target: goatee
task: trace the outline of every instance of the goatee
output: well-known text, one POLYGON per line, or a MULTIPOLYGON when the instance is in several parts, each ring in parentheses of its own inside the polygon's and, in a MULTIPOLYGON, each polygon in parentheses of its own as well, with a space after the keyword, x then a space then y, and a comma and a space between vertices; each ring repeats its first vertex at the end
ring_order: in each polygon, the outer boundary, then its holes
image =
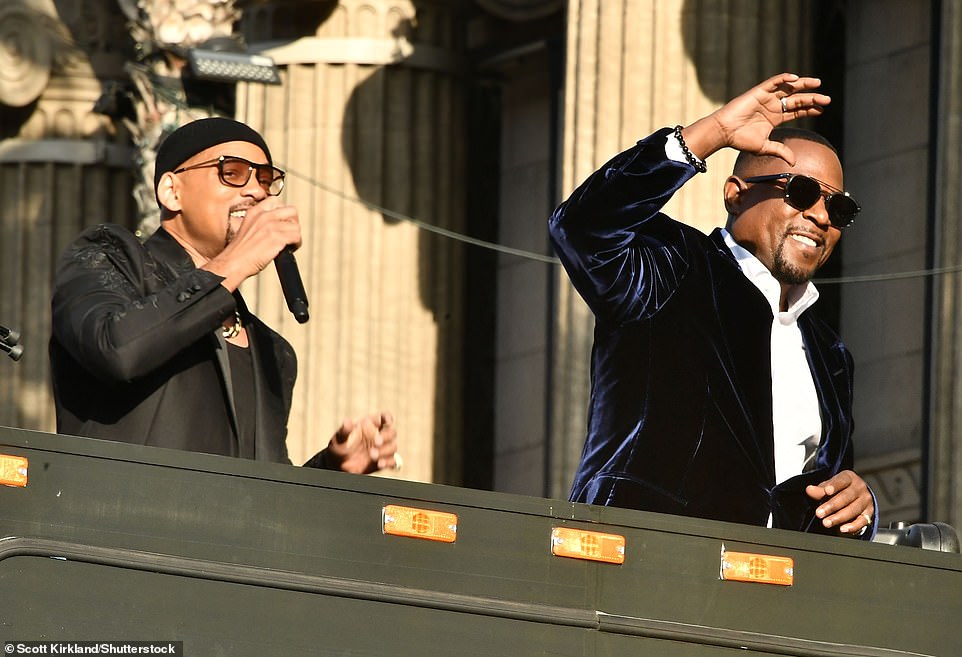
POLYGON ((804 270, 789 261, 785 258, 784 251, 786 240, 789 239, 786 233, 779 242, 773 255, 773 268, 771 273, 776 280, 782 283, 794 285, 799 285, 807 283, 811 278, 811 273, 804 270))

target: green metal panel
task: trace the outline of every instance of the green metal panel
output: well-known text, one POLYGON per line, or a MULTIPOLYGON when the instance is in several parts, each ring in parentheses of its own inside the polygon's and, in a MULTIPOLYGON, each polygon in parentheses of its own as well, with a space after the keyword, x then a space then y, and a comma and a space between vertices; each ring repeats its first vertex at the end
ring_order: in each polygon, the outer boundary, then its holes
POLYGON ((959 555, 535 498, 344 474, 11 429, 0 429, 0 453, 29 458, 28 485, 0 490, 0 640, 184 640, 185 655, 514 656, 689 655, 711 657, 738 655, 958 655, 962 610, 962 559, 959 555), (449 544, 383 534, 382 509, 388 503, 456 513, 458 519, 457 541, 449 544), (550 555, 551 529, 560 525, 624 535, 626 561, 619 566, 550 555), (719 580, 721 548, 792 557, 796 579, 791 587, 719 580))

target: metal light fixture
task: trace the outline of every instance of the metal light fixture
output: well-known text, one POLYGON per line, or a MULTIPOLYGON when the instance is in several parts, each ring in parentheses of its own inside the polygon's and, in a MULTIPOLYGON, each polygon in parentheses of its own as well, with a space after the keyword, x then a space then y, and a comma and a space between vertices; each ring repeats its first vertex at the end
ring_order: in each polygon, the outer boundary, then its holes
POLYGON ((17 361, 20 359, 23 353, 23 347, 20 343, 20 334, 16 331, 0 325, 0 350, 6 353, 12 360, 17 361))
POLYGON ((195 78, 231 82, 243 81, 270 84, 281 84, 280 76, 272 58, 264 55, 199 48, 192 48, 187 51, 188 64, 195 78))

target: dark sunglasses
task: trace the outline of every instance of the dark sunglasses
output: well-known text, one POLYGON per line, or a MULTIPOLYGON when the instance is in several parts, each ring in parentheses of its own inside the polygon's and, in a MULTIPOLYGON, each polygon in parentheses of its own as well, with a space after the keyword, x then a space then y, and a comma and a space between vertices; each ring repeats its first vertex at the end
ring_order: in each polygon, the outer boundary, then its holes
POLYGON ((784 191, 784 200, 791 206, 800 211, 805 211, 812 207, 823 197, 830 222, 835 227, 841 229, 851 225, 861 208, 854 198, 847 192, 842 191, 806 175, 786 173, 775 174, 751 177, 743 179, 747 183, 773 183, 780 180, 785 180, 784 191), (822 187, 834 190, 827 194, 822 191, 822 187))
POLYGON ((285 172, 270 165, 254 163, 242 158, 231 156, 222 156, 216 159, 181 168, 172 172, 175 174, 195 169, 217 166, 219 180, 227 186, 236 187, 244 187, 250 179, 252 173, 256 172, 256 180, 268 195, 275 196, 280 194, 284 187, 285 172))

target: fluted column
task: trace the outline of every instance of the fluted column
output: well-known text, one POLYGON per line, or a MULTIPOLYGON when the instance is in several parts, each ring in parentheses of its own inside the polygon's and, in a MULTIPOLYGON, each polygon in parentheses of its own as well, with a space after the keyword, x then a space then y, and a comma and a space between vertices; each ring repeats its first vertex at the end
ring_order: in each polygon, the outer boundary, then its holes
POLYGON ((124 137, 107 117, 92 111, 102 89, 102 81, 120 78, 123 64, 122 46, 126 33, 123 22, 109 3, 55 3, 51 0, 4 0, 0 5, 0 285, 0 324, 20 331, 25 354, 17 364, 4 358, 0 364, 0 424, 42 430, 53 430, 55 423, 49 376, 47 346, 50 330, 50 295, 54 262, 68 241, 84 227, 99 222, 131 223, 130 168, 132 158, 124 137))
MULTIPOLYGON (((928 520, 948 522, 957 528, 962 527, 962 402, 962 348, 962 290, 959 273, 935 277, 935 308, 932 362, 933 378, 932 428, 928 462, 929 478, 928 520)), ((936 227, 935 234, 939 236, 935 268, 962 266, 962 232, 960 228, 962 201, 962 69, 957 65, 962 59, 962 9, 957 2, 942 2, 940 51, 932 53, 940 59, 937 102, 935 175, 937 193, 935 206, 936 227)))
MULTIPOLYGON (((754 83, 784 70, 805 70, 809 60, 810 2, 776 3, 729 0, 569 0, 564 142, 561 192, 564 197, 607 159, 660 127, 689 123, 713 110, 754 83)), ((566 496, 584 439, 589 388, 588 371, 594 319, 559 268, 556 324, 555 379, 552 383, 552 495, 566 496)), ((698 176, 667 206, 667 212, 707 232, 725 220, 720 191, 734 161, 735 152, 722 152, 711 157, 708 174, 698 176)))
MULTIPOLYGON (((461 245, 424 230, 393 213, 451 230, 463 229, 463 124, 457 73, 459 65, 458 1, 342 0, 325 15, 313 14, 313 31, 279 38, 269 31, 284 11, 289 26, 291 3, 264 3, 247 11, 244 23, 250 46, 272 57, 283 72, 280 87, 240 86, 237 116, 265 133, 276 163, 290 173, 286 200, 299 208, 305 242, 297 256, 310 300, 312 319, 305 325, 294 324, 270 275, 243 289, 263 318, 292 340, 301 362, 288 443, 295 463, 325 445, 340 418, 386 408, 396 415, 406 467, 400 476, 411 479, 458 483, 461 391, 461 245)), ((303 11, 317 9, 304 2, 303 11)))

